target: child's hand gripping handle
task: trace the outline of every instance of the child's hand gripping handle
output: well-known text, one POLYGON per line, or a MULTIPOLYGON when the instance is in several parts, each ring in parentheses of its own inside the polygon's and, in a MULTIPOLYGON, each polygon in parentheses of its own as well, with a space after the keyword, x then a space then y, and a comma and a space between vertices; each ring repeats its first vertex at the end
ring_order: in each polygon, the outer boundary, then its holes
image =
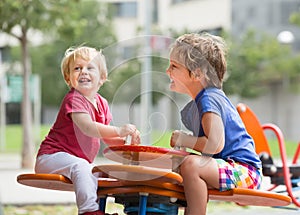
POLYGON ((125 145, 131 145, 132 137, 131 135, 127 135, 125 139, 125 145))

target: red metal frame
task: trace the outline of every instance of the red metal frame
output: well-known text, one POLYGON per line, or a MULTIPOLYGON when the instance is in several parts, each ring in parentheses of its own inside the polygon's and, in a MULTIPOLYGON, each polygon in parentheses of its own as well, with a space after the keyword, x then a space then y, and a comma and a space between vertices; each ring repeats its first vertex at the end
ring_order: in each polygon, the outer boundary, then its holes
MULTIPOLYGON (((282 161, 282 166, 284 177, 285 184, 288 195, 291 197, 293 203, 298 207, 300 207, 300 203, 294 195, 293 193, 291 180, 290 176, 290 172, 287 160, 286 153, 285 143, 283 134, 278 126, 275 125, 270 123, 268 123, 263 125, 262 126, 263 130, 269 130, 273 131, 277 138, 278 143, 279 145, 281 161, 282 161)), ((292 164, 298 163, 297 162, 300 152, 300 143, 299 143, 293 159, 292 164)), ((267 190, 272 190, 278 186, 279 185, 275 185, 270 188, 267 190)))
POLYGON ((299 141, 298 146, 294 155, 294 157, 292 163, 293 164, 297 164, 297 162, 300 152, 300 143, 299 141))

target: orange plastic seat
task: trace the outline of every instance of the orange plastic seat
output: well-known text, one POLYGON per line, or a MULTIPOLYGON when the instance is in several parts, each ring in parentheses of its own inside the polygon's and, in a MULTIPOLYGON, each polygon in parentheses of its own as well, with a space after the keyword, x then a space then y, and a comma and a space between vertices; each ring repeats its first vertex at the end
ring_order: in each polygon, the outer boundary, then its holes
POLYGON ((283 134, 278 126, 270 123, 265 124, 261 125, 258 119, 255 114, 246 104, 241 103, 237 105, 237 110, 248 132, 254 140, 255 145, 257 154, 259 155, 262 162, 263 172, 264 176, 270 177, 272 185, 268 190, 273 190, 280 185, 284 185, 286 190, 281 190, 281 192, 286 191, 291 198, 293 203, 298 207, 300 207, 299 197, 294 194, 293 191, 300 188, 300 165, 296 164, 300 151, 300 143, 295 153, 292 164, 288 165, 287 159, 284 138, 283 134), (272 131, 276 136, 280 151, 281 164, 276 164, 273 160, 267 137, 264 132, 268 130, 272 131))
MULTIPOLYGON (((275 206, 288 205, 290 202, 290 198, 282 194, 272 192, 257 190, 245 189, 237 188, 229 191, 221 192, 217 190, 209 190, 209 198, 212 200, 229 201, 236 202, 242 205, 252 205, 271 206, 275 206)), ((152 190, 166 190, 173 191, 183 201, 183 187, 179 185, 166 182, 157 181, 155 180, 135 182, 131 181, 105 180, 99 180, 98 184, 99 186, 99 194, 110 194, 115 193, 108 190, 111 188, 128 188, 128 192, 135 192, 139 189, 129 189, 135 187, 140 186, 140 192, 148 190, 144 186, 151 187, 152 190)), ((72 182, 66 177, 62 175, 56 174, 22 174, 17 177, 18 183, 28 186, 38 188, 55 190, 68 191, 74 191, 72 182)), ((120 192, 117 189, 116 193, 120 192)))
POLYGON ((68 178, 62 175, 58 174, 36 174, 30 173, 32 174, 22 174, 17 176, 17 182, 24 185, 33 187, 37 188, 54 190, 69 191, 74 191, 74 188, 71 180, 68 178))
MULTIPOLYGON (((136 194, 137 197, 139 193, 146 193, 154 195, 159 195, 168 197, 174 201, 179 200, 180 203, 185 202, 184 191, 183 187, 180 185, 164 183, 157 183, 150 181, 134 183, 127 181, 115 181, 117 182, 105 183, 99 184, 98 195, 106 195, 111 196, 117 198, 123 198, 123 203, 127 197, 128 199, 128 194, 136 194)), ((291 198, 285 195, 272 192, 268 191, 256 190, 240 188, 236 188, 231 190, 221 192, 218 190, 212 189, 208 190, 209 200, 214 200, 223 201, 234 202, 240 205, 267 206, 288 206, 291 202, 291 198)))
MULTIPOLYGON (((164 210, 169 207, 173 210, 179 207, 185 207, 186 204, 183 187, 177 182, 181 180, 174 180, 174 175, 160 175, 161 171, 159 169, 159 177, 148 180, 139 180, 133 181, 123 180, 119 180, 112 178, 99 178, 98 183, 98 189, 97 193, 100 199, 100 210, 105 211, 105 203, 108 196, 114 197, 116 203, 123 204, 128 212, 135 207, 139 207, 144 208, 142 214, 146 214, 147 209, 160 210, 159 205, 163 204, 164 210)), ((223 192, 216 190, 208 190, 210 200, 214 200, 234 202, 240 205, 273 206, 285 206, 291 204, 291 198, 285 195, 267 191, 242 189, 238 188, 223 192)), ((22 174, 17 177, 17 181, 21 184, 37 188, 67 191, 73 191, 74 189, 71 180, 62 175, 56 174, 22 174)), ((120 170, 120 167, 115 165, 103 165, 107 168, 111 167, 115 170, 120 170)), ((94 172, 98 172, 102 170, 95 166, 94 172)), ((153 169, 149 168, 147 174, 153 173, 153 169)), ((131 170, 137 170, 138 168, 133 167, 131 170)), ((124 170, 129 168, 125 166, 124 170)), ((169 214, 168 210, 165 214, 169 214)))
POLYGON ((131 165, 113 164, 108 164, 106 165, 99 165, 94 167, 92 171, 93 171, 93 173, 97 172, 101 173, 101 175, 105 177, 109 177, 122 180, 131 181, 146 181, 156 179, 154 180, 161 181, 165 181, 179 184, 183 182, 183 180, 180 174, 170 171, 172 170, 167 170, 163 169, 144 166, 131 165))

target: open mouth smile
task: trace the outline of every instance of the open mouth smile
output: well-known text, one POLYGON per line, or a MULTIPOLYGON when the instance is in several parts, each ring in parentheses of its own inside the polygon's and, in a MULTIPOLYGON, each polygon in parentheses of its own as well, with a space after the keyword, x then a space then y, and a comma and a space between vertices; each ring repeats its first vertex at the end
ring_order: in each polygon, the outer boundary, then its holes
POLYGON ((87 78, 81 78, 77 81, 80 83, 84 83, 91 82, 91 80, 87 78))

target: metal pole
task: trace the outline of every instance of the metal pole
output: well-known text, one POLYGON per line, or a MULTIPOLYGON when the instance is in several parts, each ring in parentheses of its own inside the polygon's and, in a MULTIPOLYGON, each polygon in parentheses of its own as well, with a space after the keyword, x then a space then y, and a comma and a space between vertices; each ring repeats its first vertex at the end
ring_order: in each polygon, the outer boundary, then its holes
POLYGON ((151 145, 151 128, 149 118, 151 112, 152 106, 152 68, 151 63, 152 65, 151 52, 151 33, 152 13, 151 0, 144 0, 145 26, 145 58, 143 62, 143 68, 141 76, 141 128, 142 144, 147 145, 151 145))
POLYGON ((34 132, 35 144, 39 144, 40 140, 41 119, 41 100, 40 77, 37 75, 32 75, 32 83, 31 83, 33 87, 32 90, 34 91, 32 92, 33 98, 33 102, 34 104, 33 109, 34 113, 33 118, 34 132))
POLYGON ((4 76, 4 71, 2 71, 2 53, 0 49, 0 151, 4 151, 6 147, 6 139, 5 135, 6 127, 6 115, 5 100, 5 96, 6 80, 4 76))

